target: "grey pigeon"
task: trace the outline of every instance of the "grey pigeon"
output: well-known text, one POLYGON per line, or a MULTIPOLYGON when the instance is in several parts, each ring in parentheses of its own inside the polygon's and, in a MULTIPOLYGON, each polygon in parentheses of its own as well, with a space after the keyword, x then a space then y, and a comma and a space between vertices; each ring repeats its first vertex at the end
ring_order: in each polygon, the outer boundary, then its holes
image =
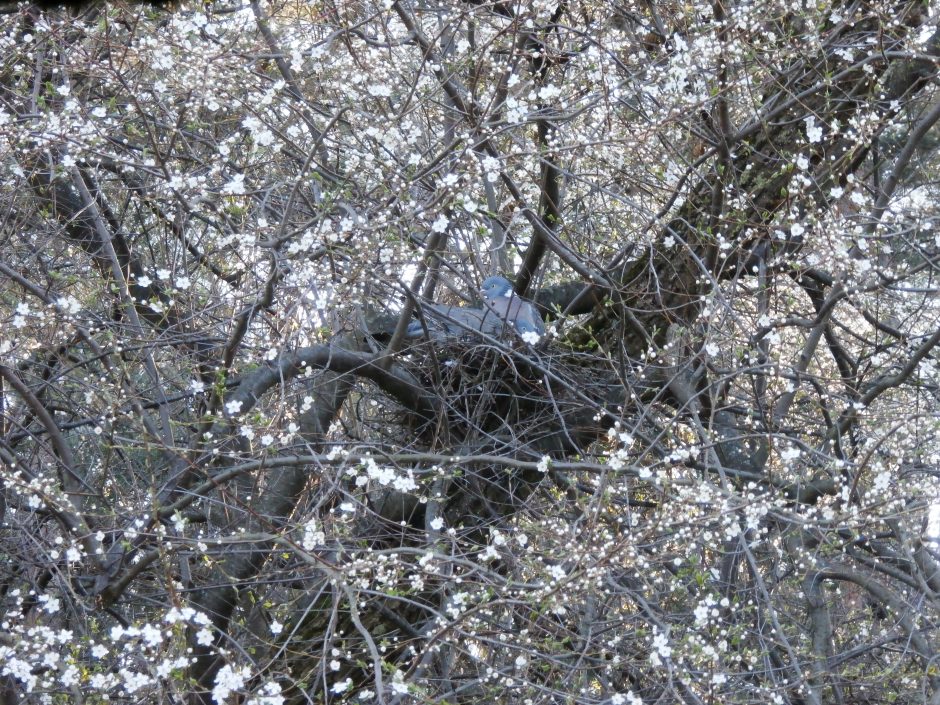
MULTIPOLYGON (((534 306, 514 295, 510 282, 502 277, 490 277, 483 282, 481 290, 485 308, 459 307, 429 303, 423 304, 421 308, 431 338, 461 337, 476 331, 495 337, 500 336, 506 322, 512 323, 515 330, 529 342, 537 342, 545 332, 544 324, 534 306)), ((409 324, 406 334, 409 338, 421 337, 425 332, 421 322, 416 320, 409 324)))
POLYGON ((530 303, 522 299, 514 294, 511 283, 503 277, 495 276, 487 278, 482 284, 481 292, 488 307, 497 313, 501 320, 511 323, 520 335, 526 337, 526 334, 533 334, 539 338, 545 335, 545 329, 544 324, 536 308, 530 303))

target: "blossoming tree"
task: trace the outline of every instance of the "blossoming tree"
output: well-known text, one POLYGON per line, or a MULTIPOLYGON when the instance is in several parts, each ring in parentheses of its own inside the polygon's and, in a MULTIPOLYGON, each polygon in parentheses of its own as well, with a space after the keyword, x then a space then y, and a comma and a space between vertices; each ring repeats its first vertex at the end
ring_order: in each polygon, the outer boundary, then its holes
POLYGON ((937 476, 940 463, 937 149, 939 39, 936 8, 921 2, 612 3, 589 0, 510 2, 223 0, 201 3, 7 4, 0 15, 0 234, 0 557, 0 687, 7 702, 368 703, 940 703, 937 476), (405 334, 426 303, 479 306, 480 282, 504 274, 546 319, 547 336, 479 333, 431 339, 405 334))

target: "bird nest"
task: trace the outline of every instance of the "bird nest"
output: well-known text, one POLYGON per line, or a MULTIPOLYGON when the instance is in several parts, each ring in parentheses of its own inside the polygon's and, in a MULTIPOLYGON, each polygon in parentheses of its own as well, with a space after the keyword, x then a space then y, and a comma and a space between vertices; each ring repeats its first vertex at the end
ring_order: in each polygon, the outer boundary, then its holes
POLYGON ((597 411, 610 396, 610 370, 601 367, 602 360, 593 355, 531 347, 512 339, 500 346, 468 340, 449 340, 416 345, 411 349, 406 365, 426 390, 433 390, 443 402, 444 413, 432 433, 439 434, 444 420, 450 446, 465 446, 474 436, 495 446, 500 439, 518 449, 521 444, 535 453, 555 454, 571 443, 559 443, 558 436, 569 436, 568 427, 575 423, 582 433, 586 426, 596 426, 597 411))

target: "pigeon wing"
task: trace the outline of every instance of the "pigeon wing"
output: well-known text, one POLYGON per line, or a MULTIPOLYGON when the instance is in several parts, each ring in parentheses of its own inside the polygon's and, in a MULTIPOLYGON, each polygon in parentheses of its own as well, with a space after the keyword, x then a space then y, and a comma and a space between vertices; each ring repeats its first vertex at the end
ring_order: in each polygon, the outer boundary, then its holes
MULTIPOLYGON (((460 307, 426 303, 421 308, 430 337, 437 339, 459 337, 467 335, 477 331, 490 335, 496 335, 502 329, 502 320, 490 310, 470 307, 460 307)), ((421 337, 424 333, 424 327, 421 321, 415 320, 409 324, 406 334, 409 338, 421 337)))

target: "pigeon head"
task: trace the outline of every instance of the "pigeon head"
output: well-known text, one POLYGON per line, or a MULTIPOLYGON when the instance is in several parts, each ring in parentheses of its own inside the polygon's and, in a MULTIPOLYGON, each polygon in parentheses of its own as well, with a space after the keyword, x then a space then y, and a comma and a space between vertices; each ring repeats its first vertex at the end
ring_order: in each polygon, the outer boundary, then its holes
POLYGON ((482 283, 481 288, 481 292, 484 298, 488 300, 492 300, 504 297, 510 296, 512 292, 512 286, 510 282, 503 277, 497 276, 486 278, 482 283))

